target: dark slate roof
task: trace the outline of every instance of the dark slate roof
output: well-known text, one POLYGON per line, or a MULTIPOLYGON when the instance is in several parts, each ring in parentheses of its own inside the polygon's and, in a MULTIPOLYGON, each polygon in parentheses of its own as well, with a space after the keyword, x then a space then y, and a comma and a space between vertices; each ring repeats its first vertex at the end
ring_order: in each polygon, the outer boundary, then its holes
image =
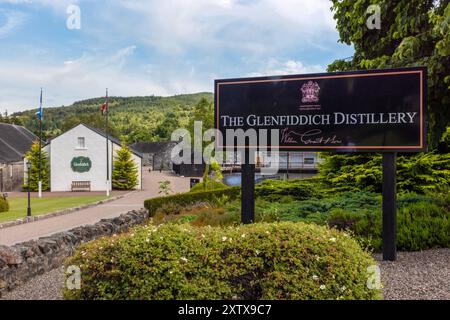
POLYGON ((142 153, 160 153, 160 152, 169 148, 173 148, 177 143, 177 142, 172 141, 169 141, 165 142, 138 142, 131 145, 132 147, 142 153))
POLYGON ((33 142, 38 140, 38 137, 31 132, 27 129, 21 126, 10 124, 0 123, 0 163, 8 163, 15 162, 23 160, 25 155, 30 149, 33 142))
MULTIPOLYGON (((102 136, 106 138, 106 134, 105 132, 101 130, 85 124, 83 123, 80 124, 82 125, 93 131, 102 136)), ((139 151, 134 148, 129 146, 130 151, 139 157, 142 158, 143 156, 139 151)), ((108 136, 109 140, 110 140, 114 143, 121 145, 121 141, 118 139, 109 135, 108 136)))

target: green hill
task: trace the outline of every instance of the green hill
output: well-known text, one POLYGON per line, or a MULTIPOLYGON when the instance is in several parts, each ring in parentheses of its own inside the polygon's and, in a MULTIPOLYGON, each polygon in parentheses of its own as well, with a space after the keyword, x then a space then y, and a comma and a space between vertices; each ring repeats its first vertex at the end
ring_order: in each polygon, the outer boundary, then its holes
MULTIPOLYGON (((180 127, 186 128, 196 104, 203 98, 211 102, 214 96, 210 93, 197 93, 163 97, 156 96, 134 97, 109 97, 109 121, 111 135, 124 138, 129 143, 140 141, 157 141, 170 139, 170 135, 173 130, 180 127)), ((48 138, 56 136, 82 122, 104 130, 104 119, 99 110, 105 99, 101 97, 78 101, 69 106, 56 107, 44 109, 43 127, 44 137, 48 138)), ((13 114, 28 128, 37 134, 39 122, 35 114, 37 110, 35 109, 13 114)))

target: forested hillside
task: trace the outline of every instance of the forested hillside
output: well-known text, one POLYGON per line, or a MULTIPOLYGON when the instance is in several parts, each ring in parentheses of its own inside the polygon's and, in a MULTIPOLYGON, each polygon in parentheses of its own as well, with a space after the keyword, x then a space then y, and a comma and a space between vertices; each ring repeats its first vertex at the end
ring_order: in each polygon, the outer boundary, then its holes
MULTIPOLYGON (((109 97, 109 121, 110 131, 113 136, 124 138, 128 144, 139 141, 157 141, 170 139, 170 135, 175 128, 187 128, 193 115, 195 107, 203 97, 210 102, 213 98, 212 93, 198 93, 194 94, 179 95, 168 97, 149 96, 143 97, 109 97)), ((105 99, 102 97, 75 102, 74 105, 44 109, 43 126, 44 138, 54 137, 80 123, 84 123, 101 129, 105 126, 104 119, 99 110, 105 99)), ((10 115, 37 135, 39 124, 35 109, 10 115)))

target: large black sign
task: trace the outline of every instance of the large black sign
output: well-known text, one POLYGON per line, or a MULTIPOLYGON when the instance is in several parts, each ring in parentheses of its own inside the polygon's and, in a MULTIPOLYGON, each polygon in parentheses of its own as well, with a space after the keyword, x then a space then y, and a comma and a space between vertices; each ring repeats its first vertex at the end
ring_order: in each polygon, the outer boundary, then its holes
MULTIPOLYGON (((249 129, 267 129, 268 135, 274 129, 279 130, 279 146, 281 150, 305 150, 378 152, 389 151, 415 152, 426 151, 426 68, 412 68, 335 73, 215 80, 215 127, 223 133, 225 147, 245 148, 250 144, 233 138, 226 140, 226 130, 249 129)), ((258 146, 265 145, 271 147, 270 138, 262 142, 259 134, 258 146)))

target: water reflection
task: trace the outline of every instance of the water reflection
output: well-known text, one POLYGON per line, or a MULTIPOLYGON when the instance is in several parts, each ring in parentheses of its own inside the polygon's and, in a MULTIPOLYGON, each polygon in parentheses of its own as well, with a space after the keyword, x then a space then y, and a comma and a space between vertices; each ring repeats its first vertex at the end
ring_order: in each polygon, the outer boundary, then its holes
MULTIPOLYGON (((240 186, 241 184, 241 173, 231 173, 233 174, 228 174, 224 175, 224 177, 223 181, 226 185, 231 186, 240 186)), ((282 180, 286 179, 286 173, 281 173, 274 175, 269 175, 271 176, 264 175, 264 176, 259 173, 255 173, 255 183, 259 183, 265 180, 272 179, 282 179, 282 180)), ((316 175, 315 173, 290 173, 289 175, 289 179, 293 179, 297 178, 304 179, 312 177, 316 175)))

